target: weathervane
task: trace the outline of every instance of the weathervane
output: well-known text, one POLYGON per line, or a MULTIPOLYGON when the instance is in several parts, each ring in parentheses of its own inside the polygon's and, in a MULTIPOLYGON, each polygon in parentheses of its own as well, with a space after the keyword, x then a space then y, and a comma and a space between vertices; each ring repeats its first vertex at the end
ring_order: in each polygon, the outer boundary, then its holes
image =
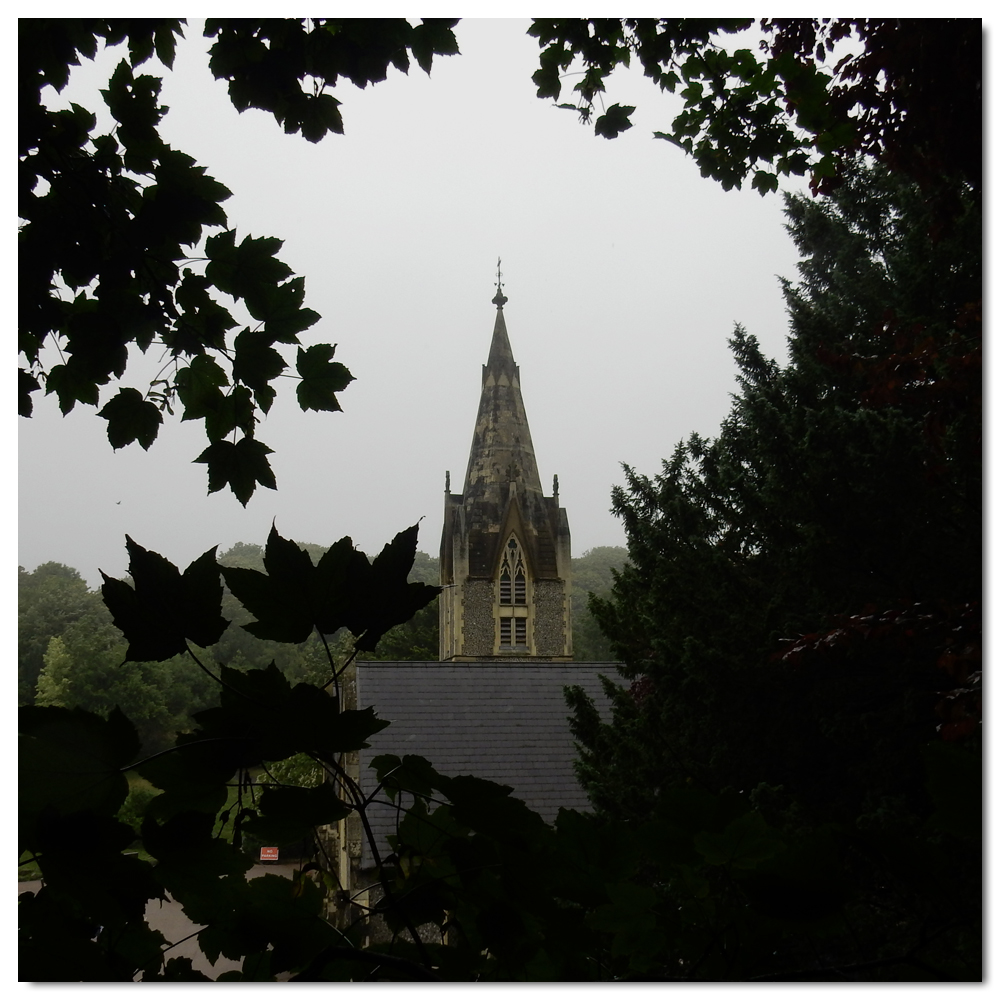
POLYGON ((500 308, 508 301, 507 297, 502 293, 502 273, 500 269, 501 260, 498 256, 497 269, 497 289, 496 294, 492 301, 495 304, 500 308))

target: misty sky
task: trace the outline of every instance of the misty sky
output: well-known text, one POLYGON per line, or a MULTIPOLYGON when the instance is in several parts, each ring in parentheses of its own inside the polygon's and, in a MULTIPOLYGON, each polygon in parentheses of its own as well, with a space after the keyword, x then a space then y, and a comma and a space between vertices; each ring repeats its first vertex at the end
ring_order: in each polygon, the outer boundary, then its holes
MULTIPOLYGON (((544 485, 557 473, 577 555, 594 546, 624 544, 624 531, 609 511, 611 485, 622 482, 621 462, 649 475, 692 430, 711 437, 728 410, 736 372, 726 342, 737 322, 759 338, 768 354, 784 360, 787 324, 777 276, 795 279, 797 255, 783 227, 780 196, 722 190, 677 149, 650 136, 677 114, 677 105, 636 71, 613 77, 606 103, 636 104, 635 128, 613 141, 598 138, 573 115, 533 96, 538 44, 525 34, 528 21, 469 21, 456 28, 462 55, 436 60, 430 78, 415 67, 365 91, 339 86, 346 132, 315 145, 283 133, 271 116, 257 110, 238 115, 208 70, 200 22, 191 22, 161 97, 171 109, 161 128, 168 142, 193 156, 234 193, 224 205, 238 236, 277 236, 286 241, 280 258, 306 279, 306 303, 324 318, 302 337, 304 343, 331 342, 357 380, 341 395, 343 414, 300 413, 289 378, 256 436, 272 448, 278 492, 259 488, 245 510, 228 490, 208 496, 206 468, 191 462, 207 444, 202 425, 169 420, 148 453, 135 444, 113 453, 94 408, 81 406, 62 419, 53 396, 36 401, 36 416, 19 424, 19 563, 29 570, 49 559, 74 566, 95 586, 99 567, 114 576, 126 571, 125 533, 183 567, 211 546, 264 541, 273 518, 284 536, 327 545, 347 533, 371 556, 398 531, 421 518, 421 550, 439 550, 445 470, 461 490, 493 323, 496 260, 503 257, 507 324, 544 485)), ((99 94, 122 49, 78 70, 63 96, 99 114, 103 106, 99 94)), ((144 371, 156 371, 162 362, 151 348, 144 371)), ((146 388, 129 372, 123 383, 146 388)))

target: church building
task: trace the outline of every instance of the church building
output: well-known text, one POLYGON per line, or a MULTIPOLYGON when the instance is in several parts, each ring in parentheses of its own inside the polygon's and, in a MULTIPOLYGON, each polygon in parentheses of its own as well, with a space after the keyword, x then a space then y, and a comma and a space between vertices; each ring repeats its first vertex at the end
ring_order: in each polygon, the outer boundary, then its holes
MULTIPOLYGON (((390 853, 389 841, 399 817, 398 808, 381 800, 372 761, 380 754, 425 756, 444 775, 470 774, 504 784, 547 822, 553 822, 561 809, 590 809, 574 770, 575 749, 564 691, 569 686, 582 687, 605 716, 611 707, 600 676, 614 676, 615 663, 573 663, 570 606, 571 548, 567 514, 560 504, 556 478, 550 496, 544 496, 521 393, 520 375, 508 338, 503 309, 506 301, 498 275, 492 340, 482 378, 480 403, 462 493, 452 493, 447 473, 441 549, 440 644, 439 661, 356 661, 354 680, 344 677, 344 707, 372 708, 392 725, 371 737, 369 746, 346 757, 345 766, 369 800, 366 819, 383 857, 390 853)), ((368 838, 355 812, 331 828, 330 855, 336 859, 342 886, 366 906, 376 867, 368 838)))
POLYGON ((520 373, 511 349, 502 308, 507 301, 498 276, 494 330, 487 363, 483 366, 481 399, 462 493, 450 491, 450 474, 446 474, 444 517, 440 556, 442 594, 440 598, 440 660, 446 662, 569 662, 573 657, 570 613, 571 536, 565 509, 559 506, 558 477, 554 477, 551 497, 543 493, 520 387, 520 373))

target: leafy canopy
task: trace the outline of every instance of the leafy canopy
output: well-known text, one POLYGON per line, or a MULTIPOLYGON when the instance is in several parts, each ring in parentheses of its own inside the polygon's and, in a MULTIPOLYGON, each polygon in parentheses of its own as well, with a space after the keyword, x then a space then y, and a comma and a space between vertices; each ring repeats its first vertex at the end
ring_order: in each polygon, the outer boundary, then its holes
MULTIPOLYGON (((154 56, 169 70, 184 26, 179 19, 23 19, 19 19, 18 126, 19 274, 19 414, 31 416, 35 393, 55 394, 64 415, 80 403, 99 408, 112 448, 153 445, 166 414, 203 423, 209 444, 195 460, 207 466, 209 493, 229 488, 244 506, 258 487, 277 488, 266 444, 256 439, 256 425, 276 399, 276 381, 294 369, 297 402, 302 410, 339 411, 339 395, 354 378, 327 344, 300 345, 300 338, 319 322, 320 315, 305 305, 305 282, 280 260, 281 239, 236 234, 223 207, 231 192, 191 158, 162 140, 158 125, 168 109, 159 103, 161 77, 136 71, 154 56), (81 57, 93 59, 101 45, 126 49, 101 96, 117 124, 109 134, 96 134, 96 115, 78 103, 58 112, 46 106, 48 88, 61 92, 81 57), (145 387, 119 385, 135 367, 132 349, 164 355, 167 362, 145 387), (297 345, 294 361, 284 357, 281 347, 297 345)), ((208 20, 205 31, 214 40, 209 64, 217 79, 226 80, 236 110, 254 107, 270 111, 283 129, 316 143, 329 132, 344 132, 339 102, 324 90, 342 77, 361 87, 385 79, 390 65, 406 73, 411 57, 428 73, 434 56, 457 53, 452 20, 428 19, 413 27, 405 19, 344 19, 208 20)))
MULTIPOLYGON (((653 133, 691 154, 704 176, 718 180, 727 190, 748 180, 762 193, 777 190, 779 177, 809 175, 813 191, 830 194, 855 162, 870 157, 918 182, 927 192, 946 199, 949 212, 953 204, 943 182, 965 181, 978 191, 981 185, 982 73, 982 23, 973 19, 748 19, 606 18, 602 19, 535 19, 529 32, 540 43, 540 65, 533 77, 539 97, 559 100, 568 69, 583 64, 573 89, 578 102, 558 105, 578 112, 584 122, 592 121, 612 71, 637 59, 646 75, 662 90, 680 96, 684 105, 667 130, 653 133), (756 54, 747 36, 755 24, 763 36, 756 54)), ((631 127, 634 108, 613 104, 594 120, 595 134, 611 139, 631 127)))

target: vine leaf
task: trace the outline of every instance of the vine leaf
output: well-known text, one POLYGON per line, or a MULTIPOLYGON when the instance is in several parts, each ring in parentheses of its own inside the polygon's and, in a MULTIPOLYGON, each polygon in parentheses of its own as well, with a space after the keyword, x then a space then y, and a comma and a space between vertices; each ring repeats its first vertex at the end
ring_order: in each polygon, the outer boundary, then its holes
POLYGON ((398 793, 407 792, 420 797, 429 798, 434 790, 440 786, 441 776, 429 761, 422 757, 414 755, 406 755, 401 758, 391 754, 382 754, 373 758, 370 765, 390 799, 394 801, 398 793))
POLYGON ((349 815, 351 810, 337 795, 333 786, 327 782, 313 788, 268 786, 262 794, 259 805, 261 815, 247 821, 244 828, 259 840, 279 846, 303 839, 315 827, 333 823, 349 815))
POLYGON ((389 723, 376 717, 373 709, 340 711, 337 700, 320 688, 307 684, 291 685, 273 662, 266 668, 244 672, 225 666, 221 668, 222 689, 219 706, 201 711, 194 716, 200 728, 193 738, 195 742, 217 741, 218 753, 225 756, 230 774, 236 768, 259 767, 266 761, 282 760, 296 753, 309 752, 328 762, 336 754, 364 749, 370 736, 386 727, 389 723))

